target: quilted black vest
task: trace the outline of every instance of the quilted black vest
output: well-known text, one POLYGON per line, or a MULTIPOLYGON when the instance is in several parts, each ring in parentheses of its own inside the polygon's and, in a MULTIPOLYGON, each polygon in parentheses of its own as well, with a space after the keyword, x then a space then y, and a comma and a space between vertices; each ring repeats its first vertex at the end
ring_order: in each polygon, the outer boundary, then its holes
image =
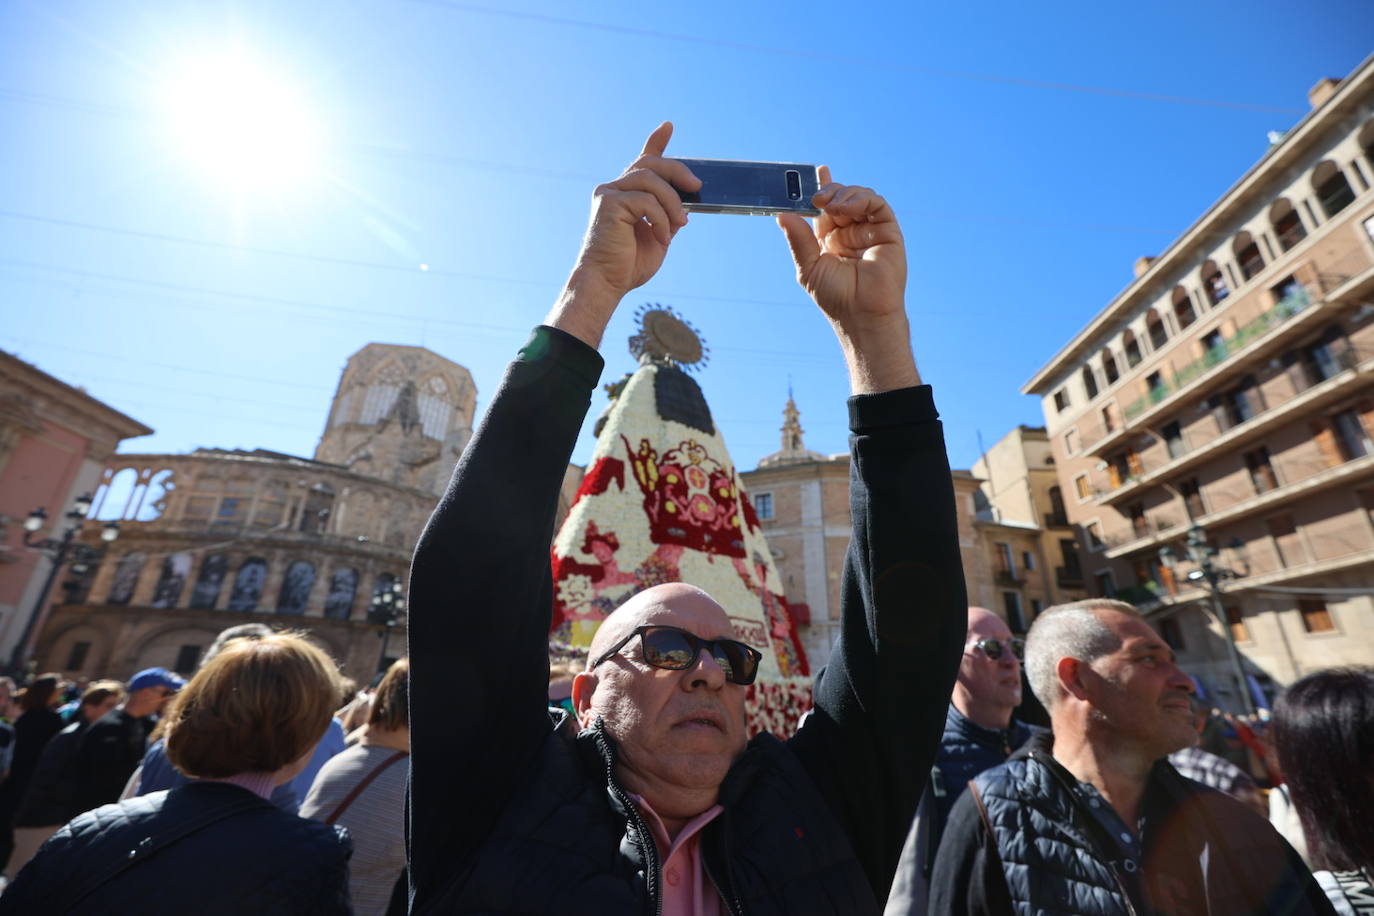
POLYGON ((1153 907, 1161 912, 1205 914, 1212 916, 1290 916, 1332 913, 1324 895, 1298 856, 1264 818, 1230 797, 1185 778, 1162 759, 1155 764, 1141 805, 1146 814, 1143 864, 1127 859, 1090 813, 1073 802, 1073 777, 1051 756, 1049 735, 1037 735, 1005 764, 974 778, 970 790, 980 800, 994 839, 1013 906, 1017 913, 1135 914, 1139 907, 1153 907))
POLYGON ((1106 862, 1078 816, 1069 795, 1046 764, 1032 756, 1020 756, 973 779, 971 788, 985 813, 1002 865, 1013 906, 1018 913, 1130 914, 1135 912, 1125 885, 1126 877, 1115 870, 1124 867, 1106 862))
MULTIPOLYGON (((614 779, 615 743, 598 728, 575 732, 571 717, 564 716, 547 740, 522 792, 509 803, 499 823, 467 867, 457 871, 452 884, 425 910, 438 913, 570 913, 655 914, 661 911, 659 861, 656 844, 630 800, 614 779)), ((767 733, 755 737, 727 776, 719 800, 725 810, 703 830, 701 851, 709 878, 734 916, 765 914, 877 914, 880 908, 863 869, 833 813, 787 746, 767 733)))

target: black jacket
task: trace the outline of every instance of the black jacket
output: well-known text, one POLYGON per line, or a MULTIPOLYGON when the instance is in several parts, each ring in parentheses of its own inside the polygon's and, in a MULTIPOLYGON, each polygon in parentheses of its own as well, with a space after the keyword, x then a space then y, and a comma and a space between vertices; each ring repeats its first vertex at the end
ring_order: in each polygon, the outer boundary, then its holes
POLYGON ((1009 762, 977 776, 953 808, 931 879, 930 912, 950 916, 1044 912, 1048 913, 1216 916, 1291 916, 1332 913, 1324 895, 1294 850, 1258 814, 1228 796, 1181 776, 1164 758, 1154 764, 1141 805, 1138 857, 1126 854, 1089 806, 1106 804, 1095 793, 1082 791, 1075 779, 1052 757, 1052 735, 1038 733, 1009 762))
POLYGON ((78 711, 77 720, 66 727, 48 741, 40 756, 14 822, 16 827, 40 827, 64 824, 82 810, 76 807, 78 784, 76 765, 82 734, 90 725, 78 711))
POLYGON ((159 792, 91 810, 72 820, 48 840, 0 897, 0 915, 101 914, 136 913, 151 916, 194 913, 198 916, 277 914, 348 914, 347 862, 353 848, 346 830, 287 814, 245 789, 225 783, 195 782, 169 792, 159 792))
POLYGON ((973 777, 1004 762, 1010 754, 1043 729, 1012 719, 1007 730, 986 729, 971 721, 950 704, 936 762, 905 845, 885 912, 889 916, 919 916, 926 913, 930 874, 950 810, 973 777))
POLYGON ((142 760, 147 748, 147 737, 153 726, 153 717, 133 717, 121 707, 109 712, 83 732, 77 754, 76 768, 78 784, 74 811, 82 812, 117 801, 132 774, 142 760))
POLYGON ((0 786, 0 830, 8 831, 12 827, 16 813, 26 792, 44 747, 52 737, 62 730, 65 724, 59 714, 47 708, 36 708, 23 713, 16 721, 14 727, 15 749, 9 777, 0 786))
MULTIPOLYGON (((552 607, 549 549, 563 476, 603 363, 595 351, 560 331, 541 327, 509 369, 416 550, 410 590, 411 725, 410 864, 414 912, 651 912, 658 899, 657 857, 652 840, 640 835, 638 816, 608 792, 615 748, 607 738, 599 763, 582 749, 589 738, 554 732, 546 702, 548 634, 552 607), (545 872, 566 870, 573 846, 582 872, 538 900, 533 888, 553 888, 545 872), (454 696, 463 697, 462 716, 453 713, 454 696)), ((850 399, 852 538, 842 586, 843 624, 828 667, 815 679, 815 712, 788 742, 756 737, 722 785, 723 814, 703 833, 702 852, 721 897, 734 909, 798 913, 874 911, 884 898, 942 728, 965 629, 966 605, 950 473, 929 387, 850 399)))

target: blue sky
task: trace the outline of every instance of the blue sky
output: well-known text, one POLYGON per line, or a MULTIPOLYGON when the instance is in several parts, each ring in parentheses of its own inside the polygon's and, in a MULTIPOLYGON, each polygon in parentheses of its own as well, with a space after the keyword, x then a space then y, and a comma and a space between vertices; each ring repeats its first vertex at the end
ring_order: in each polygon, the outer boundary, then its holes
MULTIPOLYGON (((872 185, 891 200, 905 228, 911 265, 907 299, 919 367, 936 389, 953 464, 963 468, 1016 423, 1042 423, 1039 405, 1018 387, 1130 280, 1133 259, 1161 250, 1266 151, 1266 132, 1291 127, 1307 109, 1306 90, 1322 76, 1345 76, 1374 48, 1374 7, 1366 2, 1170 2, 1129 8, 1100 2, 956 4, 678 4, 337 0, 333 3, 17 0, 0 7, 0 345, 155 428, 123 450, 180 452, 207 445, 312 454, 341 366, 368 341, 423 345, 470 368, 484 409, 506 362, 555 297, 576 253, 593 185, 617 175, 662 118, 678 125, 670 154, 828 163, 839 181, 872 185), (189 86, 184 66, 216 61, 229 50, 266 75, 268 96, 297 103, 320 130, 302 175, 283 187, 234 187, 181 145, 188 121, 219 116, 214 96, 171 108, 168 97, 189 86)), ((634 365, 624 345, 640 302, 671 304, 703 332, 713 357, 699 378, 740 468, 775 449, 789 383, 800 407, 810 449, 844 451, 846 376, 830 330, 794 283, 785 245, 770 219, 698 215, 678 238, 659 277, 627 298, 603 345, 609 382, 634 365)), ((590 421, 573 459, 591 454, 590 421)))

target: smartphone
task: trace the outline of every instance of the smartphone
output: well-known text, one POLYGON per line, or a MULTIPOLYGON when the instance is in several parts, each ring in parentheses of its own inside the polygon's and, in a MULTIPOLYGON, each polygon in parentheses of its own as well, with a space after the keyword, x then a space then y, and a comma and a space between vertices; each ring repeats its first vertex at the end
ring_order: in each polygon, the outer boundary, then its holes
POLYGON ((688 212, 764 215, 783 213, 796 213, 807 216, 817 216, 821 212, 812 205, 811 199, 819 188, 818 171, 814 165, 788 163, 680 158, 682 162, 703 182, 698 192, 678 192, 688 212))

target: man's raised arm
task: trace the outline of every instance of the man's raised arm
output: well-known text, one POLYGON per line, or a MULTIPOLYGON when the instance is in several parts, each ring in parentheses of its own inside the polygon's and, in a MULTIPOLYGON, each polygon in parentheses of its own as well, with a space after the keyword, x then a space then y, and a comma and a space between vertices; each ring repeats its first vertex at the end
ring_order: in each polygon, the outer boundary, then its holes
POLYGON ((411 572, 409 638, 411 689, 410 873, 416 911, 423 909, 436 882, 462 869, 520 783, 550 727, 547 711, 547 640, 552 608, 549 551, 563 476, 603 364, 595 349, 616 306, 627 292, 647 281, 660 267, 673 235, 687 220, 672 183, 691 191, 700 185, 682 164, 661 157, 673 129, 666 123, 652 133, 639 159, 619 178, 595 189, 590 226, 567 286, 547 319, 512 362, 417 545, 411 572))
POLYGON ((904 298, 906 259, 901 231, 889 205, 870 189, 833 185, 823 171, 824 186, 813 201, 824 211, 812 227, 796 215, 779 218, 793 253, 799 280, 830 320, 845 356, 854 396, 850 400, 852 537, 843 575, 841 634, 815 686, 816 712, 791 743, 845 827, 880 901, 886 896, 941 733, 963 639, 966 602, 951 478, 942 435, 929 387, 921 385, 912 354, 904 298))

